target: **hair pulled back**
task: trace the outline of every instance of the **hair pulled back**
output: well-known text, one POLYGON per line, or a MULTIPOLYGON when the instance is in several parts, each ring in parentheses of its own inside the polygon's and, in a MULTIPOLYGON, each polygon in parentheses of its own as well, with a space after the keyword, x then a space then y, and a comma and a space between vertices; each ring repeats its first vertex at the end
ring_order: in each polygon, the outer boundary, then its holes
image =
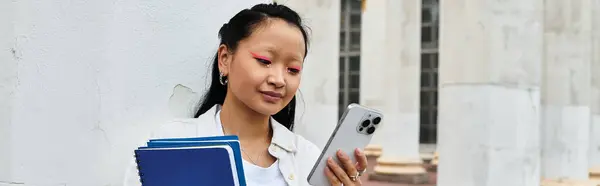
MULTIPOLYGON (((220 45, 225 45, 230 50, 235 52, 240 41, 250 36, 257 27, 265 23, 270 19, 281 19, 297 27, 301 32, 303 36, 305 47, 305 58, 308 51, 308 37, 305 28, 303 27, 301 18, 297 13, 286 6, 274 3, 270 4, 258 4, 249 9, 244 9, 231 18, 228 23, 225 23, 219 30, 220 45)), ((217 104, 222 105, 224 102, 228 86, 220 84, 219 80, 220 72, 218 66, 218 53, 217 53, 212 64, 210 87, 204 96, 198 111, 194 117, 198 117, 209 110, 217 104)), ((283 125, 290 130, 293 130, 294 124, 296 100, 295 95, 290 102, 279 112, 272 116, 275 120, 283 125)))

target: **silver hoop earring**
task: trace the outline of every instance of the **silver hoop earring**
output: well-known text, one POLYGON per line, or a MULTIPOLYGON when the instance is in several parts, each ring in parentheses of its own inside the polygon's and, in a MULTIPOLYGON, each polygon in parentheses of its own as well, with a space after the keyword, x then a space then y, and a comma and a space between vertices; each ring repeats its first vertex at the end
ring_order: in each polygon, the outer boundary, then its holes
POLYGON ((223 73, 220 73, 219 80, 219 81, 222 85, 226 85, 228 82, 228 80, 224 78, 226 78, 223 73))

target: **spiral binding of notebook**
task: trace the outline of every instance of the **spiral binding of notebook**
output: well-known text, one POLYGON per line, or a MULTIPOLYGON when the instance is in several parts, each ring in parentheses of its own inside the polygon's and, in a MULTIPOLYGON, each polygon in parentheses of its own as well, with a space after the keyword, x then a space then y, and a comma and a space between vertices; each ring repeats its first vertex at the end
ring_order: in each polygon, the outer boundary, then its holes
POLYGON ((139 180, 142 185, 144 185, 143 176, 144 174, 141 172, 140 163, 138 156, 138 152, 136 151, 134 151, 134 156, 136 164, 136 167, 138 172, 139 180))

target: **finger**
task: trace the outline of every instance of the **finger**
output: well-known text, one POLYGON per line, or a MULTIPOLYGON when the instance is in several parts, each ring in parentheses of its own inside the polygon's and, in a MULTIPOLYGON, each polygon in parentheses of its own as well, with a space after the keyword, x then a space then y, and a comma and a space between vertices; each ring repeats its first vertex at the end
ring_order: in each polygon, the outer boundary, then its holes
POLYGON ((356 169, 360 171, 361 171, 365 170, 368 166, 368 161, 366 156, 363 151, 357 148, 355 151, 355 156, 357 160, 357 164, 356 169))
POLYGON ((327 161, 327 165, 340 181, 345 185, 350 185, 351 181, 344 169, 341 167, 330 157, 327 161))
POLYGON ((334 186, 341 185, 341 182, 328 166, 326 166, 325 169, 325 173, 331 185, 334 186))
POLYGON ((342 164, 347 174, 347 175, 351 176, 356 175, 357 171, 355 164, 347 154, 340 150, 338 150, 337 153, 338 158, 342 164))

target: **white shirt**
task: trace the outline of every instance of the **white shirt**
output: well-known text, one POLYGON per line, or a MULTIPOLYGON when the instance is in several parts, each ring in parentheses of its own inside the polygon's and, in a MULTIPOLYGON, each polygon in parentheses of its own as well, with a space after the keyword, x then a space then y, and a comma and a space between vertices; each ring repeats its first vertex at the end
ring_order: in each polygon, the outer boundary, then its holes
MULTIPOLYGON (((321 151, 318 147, 301 136, 294 133, 289 130, 272 118, 271 119, 271 127, 273 131, 273 136, 268 150, 271 155, 277 159, 276 165, 271 167, 279 172, 281 176, 289 186, 305 186, 309 185, 307 179, 308 176, 321 151)), ((200 137, 215 136, 222 135, 222 128, 217 128, 217 121, 215 116, 220 109, 220 105, 216 105, 204 114, 197 118, 178 119, 159 126, 158 130, 152 133, 150 139, 163 138, 177 138, 200 137)), ((130 157, 132 157, 128 166, 124 180, 124 186, 140 186, 139 177, 132 148, 130 157)), ((140 142, 140 146, 144 145, 148 139, 144 139, 140 142)), ((247 181, 250 181, 249 177, 255 177, 248 174, 247 181)))
POLYGON ((277 161, 267 168, 260 167, 248 162, 244 160, 243 163, 247 186, 286 186, 287 184, 284 177, 279 170, 279 166, 277 161))
MULTIPOLYGON (((284 177, 279 170, 279 166, 277 160, 273 164, 266 168, 261 167, 248 162, 245 160, 243 160, 243 165, 247 186, 286 186, 287 184, 284 177)), ((217 129, 221 129, 223 128, 220 117, 222 112, 219 109, 215 117, 216 124, 217 129)), ((220 135, 224 135, 224 131, 221 130, 220 135)))

